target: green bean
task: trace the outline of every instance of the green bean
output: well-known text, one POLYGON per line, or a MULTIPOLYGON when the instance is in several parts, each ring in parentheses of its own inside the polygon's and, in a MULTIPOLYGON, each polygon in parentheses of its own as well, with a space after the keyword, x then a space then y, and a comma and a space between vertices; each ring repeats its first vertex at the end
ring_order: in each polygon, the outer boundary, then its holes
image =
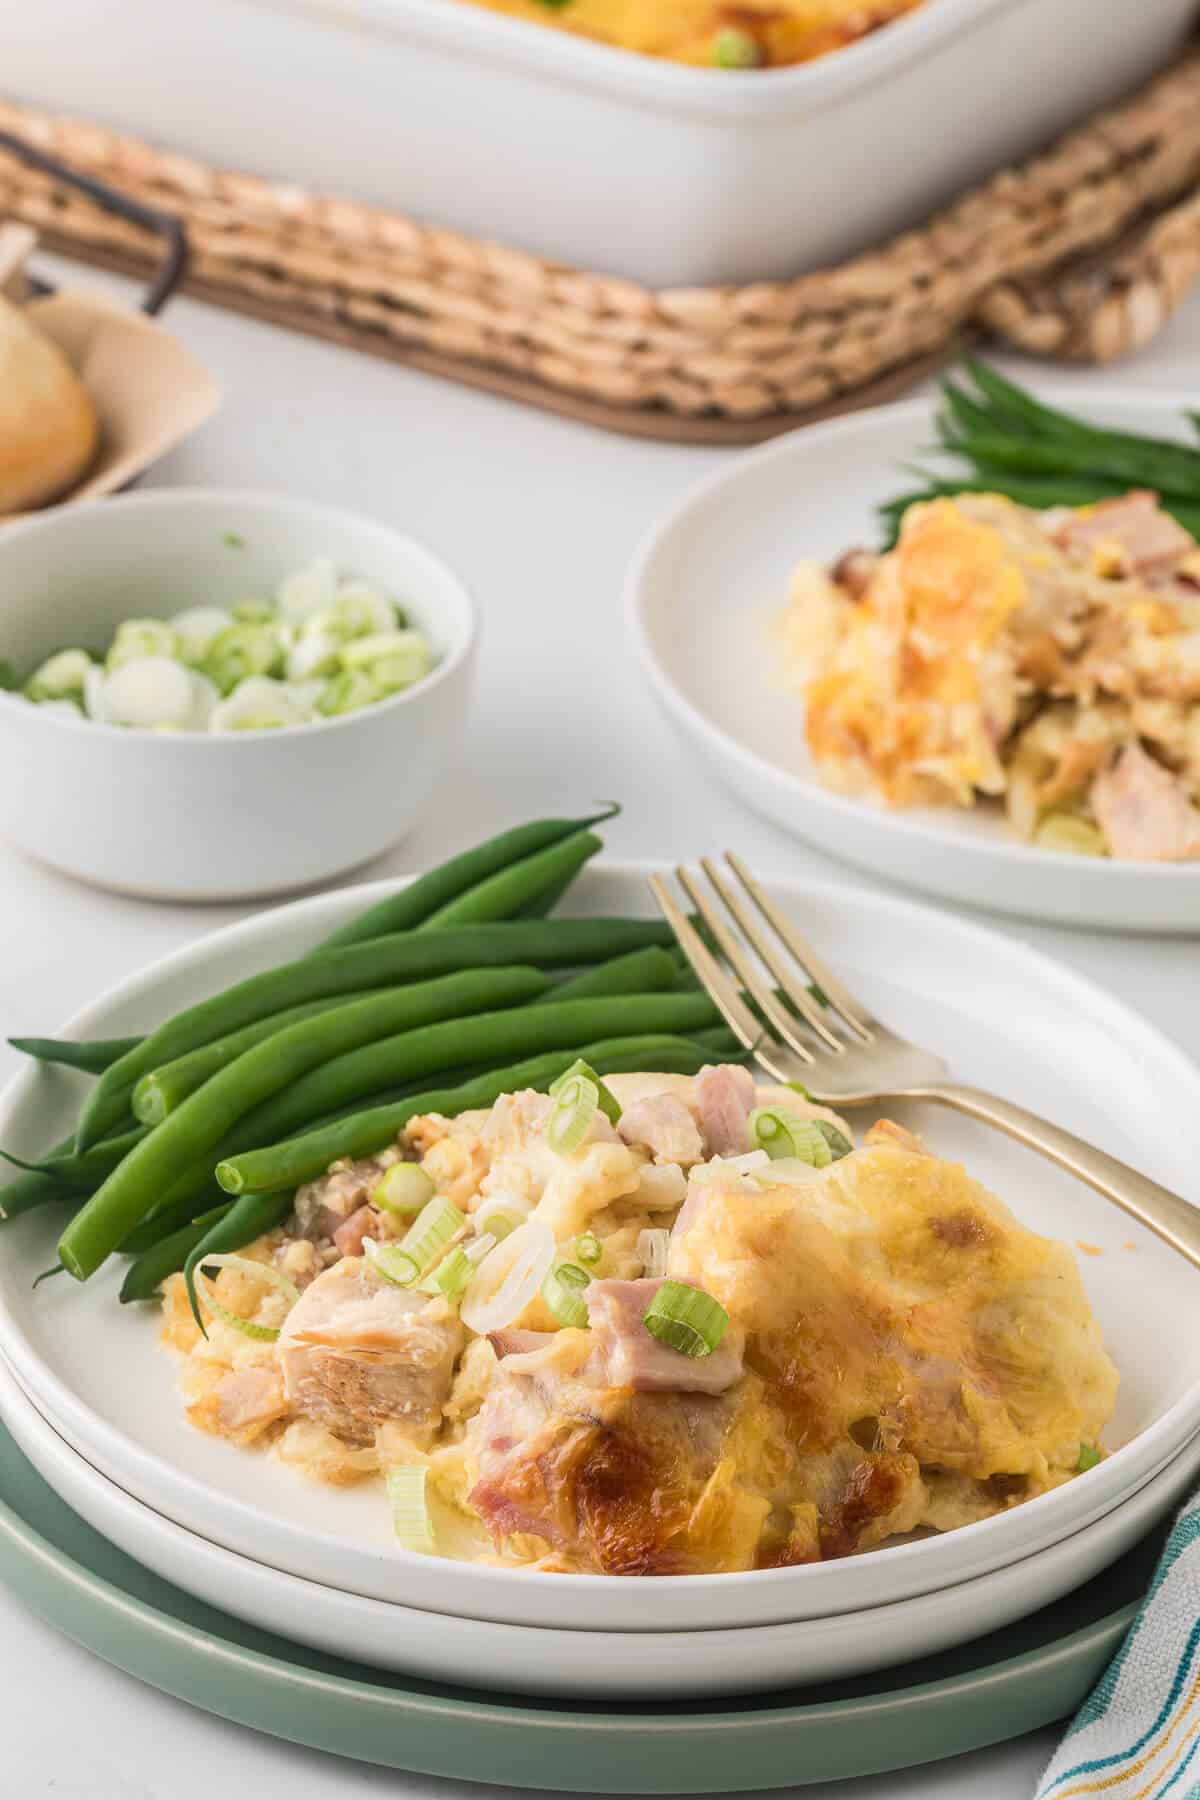
POLYGON ((1195 493, 1200 474, 1200 450, 1171 440, 1121 432, 1099 427, 1037 401, 1033 395, 982 362, 968 357, 964 364, 986 399, 1003 413, 1025 424, 1035 435, 1059 442, 1110 449, 1119 447, 1139 455, 1143 459, 1139 485, 1154 487, 1167 485, 1172 477, 1191 484, 1183 491, 1195 493))
POLYGON ((527 1088, 545 1089, 581 1055, 601 1075, 642 1068, 693 1073, 708 1060, 703 1050, 688 1041, 667 1035, 605 1041, 580 1050, 566 1049, 536 1057, 511 1067, 498 1069, 459 1086, 429 1091, 390 1105, 372 1108, 290 1139, 246 1154, 218 1166, 218 1176, 227 1192, 289 1190, 324 1173, 333 1161, 375 1154, 393 1141, 411 1119, 430 1112, 451 1115, 492 1105, 502 1094, 527 1088))
POLYGON ((585 820, 545 819, 514 828, 445 862, 341 927, 321 943, 322 951, 413 929, 455 898, 505 868, 592 825, 603 823, 620 809, 614 805, 585 820))
POLYGON ((27 1171, 0 1189, 0 1223, 8 1221, 50 1202, 75 1198, 82 1190, 73 1190, 55 1178, 38 1171, 27 1171))
POLYGON ((14 1037, 7 1040, 12 1048, 41 1062, 61 1065, 100 1075, 117 1060, 137 1047, 143 1040, 139 1037, 118 1038, 103 1040, 77 1041, 35 1037, 14 1037))
POLYGON ((515 912, 512 917, 516 919, 534 919, 548 916, 573 885, 579 870, 573 868, 568 872, 561 876, 515 912))
POLYGON ((546 986, 546 978, 534 969, 473 970, 372 995, 286 1028, 240 1056, 187 1098, 137 1145, 68 1224, 59 1242, 59 1259, 76 1279, 85 1280, 144 1218, 165 1187, 216 1148, 243 1115, 325 1060, 401 1025, 440 1030, 429 1022, 472 1012, 485 1004, 515 1004, 546 986))
POLYGON ((725 1054, 738 1057, 744 1056, 744 1049, 734 1033, 724 1024, 689 1033, 691 1041, 712 1053, 725 1054))
POLYGON ((567 1000, 624 994, 643 994, 670 989, 675 981, 676 967, 670 953, 661 947, 651 946, 589 969, 554 988, 544 996, 543 1004, 552 1004, 567 1000))
POLYGON ((128 1268, 121 1287, 119 1297, 122 1304, 156 1298, 162 1283, 171 1275, 183 1269, 190 1253, 238 1203, 228 1200, 187 1223, 144 1251, 128 1268))
POLYGON ((68 1148, 36 1163, 23 1160, 10 1152, 0 1150, 0 1157, 25 1170, 42 1173, 58 1181, 60 1185, 78 1188, 96 1184, 112 1171, 147 1134, 148 1126, 135 1126, 119 1135, 105 1139, 83 1152, 74 1151, 68 1139, 68 1148))
POLYGON ((591 831, 582 830, 506 867, 433 912, 417 929, 422 932, 506 919, 559 883, 573 879, 580 868, 603 848, 603 841, 591 831))
POLYGON ((987 432, 1001 429, 1028 442, 1033 434, 1021 421, 1008 417, 999 416, 995 410, 984 405, 951 380, 941 382, 941 392, 949 415, 965 432, 980 431, 987 432))
POLYGON ((224 1197, 210 1173, 206 1173, 205 1178, 191 1183, 187 1189, 168 1195, 117 1246, 118 1254, 130 1257, 138 1257, 207 1211, 211 1211, 224 1197))
POLYGON ((306 1002, 255 1022, 171 1061, 141 1077, 133 1091, 133 1108, 136 1116, 148 1124, 157 1124, 186 1097, 238 1056, 288 1026, 365 996, 347 995, 306 1002))
POLYGON ((292 1211, 293 1195, 289 1189, 280 1192, 243 1194, 214 1221, 206 1233, 190 1251, 183 1266, 187 1294, 193 1315, 204 1336, 207 1332, 197 1304, 194 1282, 196 1269, 202 1265, 206 1257, 236 1252, 282 1224, 292 1211))
MULTIPOLYGON (((991 432, 946 433, 943 439, 944 449, 980 467, 1024 475, 1060 477, 1078 476, 1085 479, 1113 481, 1125 492, 1131 487, 1145 486, 1148 479, 1143 457, 1120 444, 1079 445, 1068 441, 1006 437, 993 428, 991 432)), ((1175 496, 1194 505, 1200 504, 1200 471, 1186 484, 1173 477, 1161 479, 1158 485, 1162 494, 1175 496)))
POLYGON ((459 1069, 473 1062, 496 1065, 511 1057, 569 1048, 585 1041, 653 1032, 682 1033, 714 1023, 720 1015, 706 994, 671 994, 590 999, 528 1006, 435 1024, 380 1040, 326 1062, 238 1120, 237 1137, 245 1136, 244 1148, 252 1148, 305 1127, 312 1120, 364 1099, 390 1086, 459 1069))
POLYGON ((637 948, 672 942, 668 926, 656 921, 604 918, 493 923, 427 933, 408 932, 316 953, 250 977, 167 1021, 102 1075, 81 1115, 77 1140, 82 1149, 105 1135, 114 1122, 114 1094, 127 1092, 142 1074, 252 1022, 310 1000, 347 994, 469 969, 526 963, 542 968, 579 966, 599 962, 637 948))

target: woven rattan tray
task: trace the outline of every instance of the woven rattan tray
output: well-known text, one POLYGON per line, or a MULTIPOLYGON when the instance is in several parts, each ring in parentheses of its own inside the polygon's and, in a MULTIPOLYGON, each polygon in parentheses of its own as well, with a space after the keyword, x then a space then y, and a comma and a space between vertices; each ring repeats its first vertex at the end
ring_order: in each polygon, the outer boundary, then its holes
MULTIPOLYGON (((475 241, 389 212, 206 166, 101 128, 0 103, 0 127, 186 224, 190 247, 188 289, 205 299, 614 430, 675 441, 718 444, 751 443, 812 419, 892 397, 947 359, 963 338, 989 332, 1038 355, 1105 362, 1149 340, 1200 273, 1200 49, 1193 49, 1148 86, 1019 167, 1004 171, 913 230, 834 269, 738 288, 648 290, 628 281, 572 270, 496 244, 475 241)), ((35 225, 44 241, 104 265, 141 273, 153 254, 146 234, 42 172, 0 153, 0 213, 35 225)))

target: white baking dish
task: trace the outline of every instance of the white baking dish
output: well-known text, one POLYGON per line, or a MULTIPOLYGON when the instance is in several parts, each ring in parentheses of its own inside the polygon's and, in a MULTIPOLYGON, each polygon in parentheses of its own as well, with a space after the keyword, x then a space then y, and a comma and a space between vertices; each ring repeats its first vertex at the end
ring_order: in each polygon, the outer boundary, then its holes
POLYGON ((938 0, 850 48, 799 68, 741 74, 678 66, 608 48, 450 0, 205 0, 173 7, 156 0, 43 0, 8 10, 0 82, 9 97, 94 118, 214 161, 377 203, 569 262, 659 285, 734 282, 786 276, 836 259, 912 222, 960 189, 1138 84, 1165 61, 1198 12, 1195 0, 938 0))

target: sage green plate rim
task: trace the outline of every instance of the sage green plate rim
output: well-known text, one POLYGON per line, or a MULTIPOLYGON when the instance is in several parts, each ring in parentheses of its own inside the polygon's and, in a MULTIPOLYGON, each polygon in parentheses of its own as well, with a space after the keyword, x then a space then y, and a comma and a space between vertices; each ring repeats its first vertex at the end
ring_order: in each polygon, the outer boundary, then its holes
POLYGON ((623 1707, 518 1699, 386 1675, 314 1653, 234 1620, 155 1577, 92 1530, 58 1498, 0 1427, 0 1578, 42 1618, 102 1658, 150 1685, 227 1719, 303 1745, 415 1773, 558 1791, 665 1794, 761 1790, 880 1773, 981 1748, 1066 1717, 1097 1681, 1131 1623, 1157 1557, 1161 1531, 1086 1587, 1031 1619, 942 1657, 832 1687, 730 1702, 623 1707))

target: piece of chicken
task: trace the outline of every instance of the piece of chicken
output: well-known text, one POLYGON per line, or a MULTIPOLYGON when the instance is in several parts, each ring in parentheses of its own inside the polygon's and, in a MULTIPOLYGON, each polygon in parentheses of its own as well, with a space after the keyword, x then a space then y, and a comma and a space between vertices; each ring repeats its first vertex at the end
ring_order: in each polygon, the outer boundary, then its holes
POLYGON ((464 1333, 455 1311, 444 1301, 402 1288, 380 1276, 362 1257, 346 1257, 314 1280, 289 1313, 278 1340, 278 1354, 288 1400, 294 1412, 306 1416, 352 1444, 370 1443, 377 1427, 392 1420, 417 1444, 431 1438, 439 1423, 464 1333))

